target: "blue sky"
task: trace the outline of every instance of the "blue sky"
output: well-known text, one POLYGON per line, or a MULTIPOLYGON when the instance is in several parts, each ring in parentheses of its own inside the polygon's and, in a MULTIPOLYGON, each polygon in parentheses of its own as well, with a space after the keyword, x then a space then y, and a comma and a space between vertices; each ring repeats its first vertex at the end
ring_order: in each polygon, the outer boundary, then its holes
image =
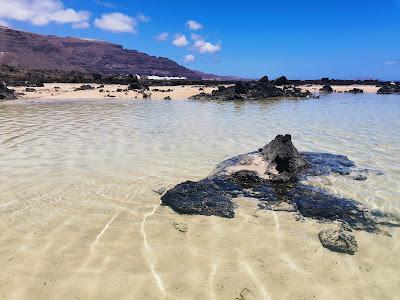
POLYGON ((122 44, 125 48, 134 49, 153 55, 168 57, 190 68, 221 75, 234 75, 251 78, 267 75, 273 78, 281 75, 301 79, 326 77, 354 79, 359 78, 400 79, 400 0, 359 1, 353 0, 319 1, 315 0, 293 1, 262 0, 232 1, 204 0, 200 1, 96 0, 0 0, 0 24, 6 24, 15 28, 39 33, 99 39, 122 44))

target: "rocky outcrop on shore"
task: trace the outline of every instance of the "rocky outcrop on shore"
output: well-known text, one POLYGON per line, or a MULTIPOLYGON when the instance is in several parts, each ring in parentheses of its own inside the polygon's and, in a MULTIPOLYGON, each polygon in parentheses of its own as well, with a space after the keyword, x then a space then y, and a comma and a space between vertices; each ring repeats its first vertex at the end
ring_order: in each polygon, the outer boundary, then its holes
POLYGON ((313 96, 309 91, 304 92, 299 88, 292 86, 285 86, 282 88, 277 87, 269 81, 267 76, 265 76, 258 81, 238 82, 233 86, 225 87, 226 86, 221 86, 210 94, 205 93, 201 93, 190 98, 192 99, 203 100, 258 100, 270 98, 280 97, 284 97, 303 98, 313 96))
POLYGON ((14 90, 7 88, 1 81, 0 83, 0 100, 10 100, 17 99, 17 96, 14 90))
POLYGON ((162 196, 161 200, 163 205, 167 205, 175 211, 182 214, 213 215, 226 218, 234 218, 236 206, 231 199, 239 197, 252 198, 258 200, 260 209, 290 212, 302 218, 308 218, 334 224, 341 224, 343 230, 346 230, 346 234, 320 234, 321 243, 329 250, 352 254, 356 251, 355 239, 350 233, 352 229, 380 233, 382 226, 400 226, 400 219, 392 215, 370 209, 357 201, 332 195, 320 188, 313 187, 303 183, 308 177, 321 176, 332 174, 342 175, 354 180, 366 180, 369 170, 359 168, 345 156, 323 153, 298 152, 292 143, 290 135, 278 135, 274 140, 256 152, 238 156, 222 162, 210 176, 197 182, 187 181, 179 184, 162 196))
POLYGON ((400 85, 398 84, 394 83, 392 84, 388 84, 383 86, 379 89, 377 93, 380 94, 400 94, 400 85))

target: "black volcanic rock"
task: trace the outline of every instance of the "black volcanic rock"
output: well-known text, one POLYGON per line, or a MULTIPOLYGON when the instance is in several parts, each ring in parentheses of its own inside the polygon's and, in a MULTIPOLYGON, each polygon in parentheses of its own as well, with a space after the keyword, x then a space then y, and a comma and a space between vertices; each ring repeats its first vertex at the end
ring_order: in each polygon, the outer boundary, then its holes
MULTIPOLYGON (((301 182, 311 176, 324 176, 334 173, 353 179, 355 175, 368 173, 368 170, 357 168, 354 163, 344 156, 325 153, 299 153, 291 142, 290 135, 279 135, 271 142, 257 152, 236 156, 221 163, 210 176, 197 182, 187 181, 176 186, 168 191, 161 198, 162 205, 167 205, 176 212, 181 214, 212 215, 228 218, 234 218, 235 208, 232 198, 245 197, 259 201, 258 207, 263 210, 270 210, 290 212, 308 218, 322 221, 326 223, 338 223, 346 230, 361 230, 377 233, 382 232, 381 226, 400 227, 400 220, 397 216, 370 209, 354 200, 333 195, 322 189, 307 185, 301 182), (281 174, 270 174, 271 169, 280 169, 282 174, 287 173, 279 180, 275 180, 281 174), (263 166, 262 162, 266 163, 264 171, 254 171, 253 167, 263 166)), ((357 243, 354 237, 340 229, 339 231, 323 231, 318 235, 323 246, 333 251, 354 254, 357 249, 357 243)))
POLYGON ((17 98, 17 95, 16 95, 14 90, 10 89, 8 89, 1 81, 0 83, 0 100, 12 100, 17 98))
POLYGON ((358 94, 364 93, 364 91, 362 89, 354 88, 348 91, 347 92, 347 93, 358 94))
POLYGON ((260 100, 269 98, 280 97, 287 97, 302 98, 312 96, 311 92, 302 92, 300 88, 292 87, 279 88, 269 82, 268 77, 265 76, 258 81, 238 82, 233 86, 225 87, 220 87, 216 90, 214 90, 211 94, 201 93, 190 98, 192 99, 205 100, 260 100))
POLYGON ((329 93, 333 93, 333 90, 331 86, 329 85, 324 85, 320 90, 320 92, 329 93))
POLYGON ((286 85, 290 84, 290 83, 286 77, 284 76, 282 76, 278 78, 274 81, 274 84, 279 86, 286 85))
POLYGON ((267 163, 268 167, 267 172, 270 176, 270 181, 289 181, 295 179, 298 173, 300 172, 308 165, 306 161, 293 145, 291 139, 291 135, 279 135, 272 141, 261 149, 261 153, 263 157, 267 163))
POLYGON ((400 94, 400 85, 398 84, 388 84, 383 86, 376 92, 379 94, 400 94))
MULTIPOLYGON (((103 41, 65 37, 49 36, 25 32, 4 27, 0 27, 0 64, 27 69, 32 69, 71 71, 75 71, 94 74, 96 78, 100 79, 100 76, 111 74, 129 74, 171 76, 185 77, 191 79, 201 79, 201 77, 197 72, 186 68, 167 58, 151 56, 134 50, 124 49, 122 46, 103 41)), ((77 77, 77 82, 81 82, 77 77)))

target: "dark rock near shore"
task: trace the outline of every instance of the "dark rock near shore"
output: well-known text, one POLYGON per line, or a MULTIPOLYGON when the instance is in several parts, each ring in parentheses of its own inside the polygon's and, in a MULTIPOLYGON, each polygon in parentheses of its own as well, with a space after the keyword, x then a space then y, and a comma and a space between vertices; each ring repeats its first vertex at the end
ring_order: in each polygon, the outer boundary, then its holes
POLYGON ((400 94, 400 85, 398 84, 389 84, 381 87, 377 92, 379 94, 400 94))
POLYGON ((90 85, 86 84, 85 85, 81 85, 80 87, 75 89, 74 91, 78 91, 89 90, 95 89, 96 88, 90 85))
POLYGON ((349 233, 339 229, 338 230, 332 229, 328 229, 320 232, 318 236, 322 245, 326 248, 332 251, 336 252, 349 254, 354 255, 358 248, 357 242, 354 236, 349 233))
POLYGON ((320 90, 320 92, 329 93, 333 93, 333 90, 331 86, 329 85, 324 85, 320 90))
POLYGON ((280 86, 285 85, 289 85, 290 83, 288 79, 284 76, 282 76, 278 78, 274 81, 274 84, 280 86))
POLYGON ((258 81, 238 82, 233 86, 227 87, 221 86, 216 90, 214 90, 211 94, 201 93, 190 98, 192 99, 205 100, 259 100, 277 97, 284 97, 303 98, 313 96, 309 91, 303 92, 300 88, 292 87, 279 88, 269 82, 268 77, 265 76, 258 81))
POLYGON ((14 90, 7 88, 1 81, 0 83, 0 100, 12 100, 17 99, 17 96, 14 90))
POLYGON ((347 92, 347 93, 358 94, 364 93, 364 91, 362 89, 354 88, 348 91, 347 92))
POLYGON ((30 88, 28 87, 24 90, 27 92, 35 92, 35 89, 34 88, 30 88))

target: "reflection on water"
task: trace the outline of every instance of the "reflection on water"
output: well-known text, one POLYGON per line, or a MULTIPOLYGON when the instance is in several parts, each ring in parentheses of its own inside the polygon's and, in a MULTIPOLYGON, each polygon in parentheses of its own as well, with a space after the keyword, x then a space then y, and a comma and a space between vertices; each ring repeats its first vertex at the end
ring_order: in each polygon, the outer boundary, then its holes
MULTIPOLYGON (((285 215, 272 215, 255 218, 252 207, 241 206, 236 219, 231 221, 214 218, 177 216, 167 208, 158 206, 159 196, 151 190, 161 186, 169 187, 186 180, 197 180, 207 175, 218 162, 231 156, 255 150, 280 133, 292 133, 294 144, 302 151, 323 151, 348 155, 359 166, 384 171, 382 176, 372 175, 366 182, 353 182, 341 177, 330 176, 311 184, 322 185, 331 192, 395 213, 400 213, 400 162, 397 155, 400 144, 400 96, 334 95, 315 100, 282 100, 257 102, 131 101, 0 104, 0 243, 1 259, 0 292, 8 297, 23 298, 29 295, 35 298, 109 297, 144 298, 180 297, 199 298, 229 298, 248 291, 255 297, 283 296, 283 291, 289 287, 301 295, 322 297, 333 290, 334 286, 317 286, 307 292, 288 283, 279 285, 277 277, 263 273, 267 252, 269 257, 276 251, 266 245, 257 252, 250 241, 238 252, 222 241, 230 227, 234 232, 231 238, 246 239, 243 234, 256 235, 259 225, 271 226, 270 239, 279 239, 279 249, 289 249, 293 238, 285 235, 284 227, 292 221, 285 215), (191 229, 185 234, 177 232, 169 223, 177 219, 188 224, 191 229), (178 274, 190 269, 191 287, 178 274), (220 285, 233 286, 230 291, 220 285), (106 290, 104 283, 113 287, 106 290), (240 258, 241 264, 234 263, 240 258)), ((314 271, 307 258, 293 263, 290 251, 275 255, 295 267, 299 275, 308 272, 318 277, 324 270, 314 271)), ((282 266, 270 266, 275 272, 296 279, 282 266)), ((375 295, 390 295, 391 284, 383 286, 375 295)), ((394 236, 389 247, 398 248, 398 239, 394 236)), ((306 234, 302 238, 318 243, 306 234)), ((388 276, 391 272, 373 275, 388 276)), ((310 283, 316 278, 309 274, 310 283)))

